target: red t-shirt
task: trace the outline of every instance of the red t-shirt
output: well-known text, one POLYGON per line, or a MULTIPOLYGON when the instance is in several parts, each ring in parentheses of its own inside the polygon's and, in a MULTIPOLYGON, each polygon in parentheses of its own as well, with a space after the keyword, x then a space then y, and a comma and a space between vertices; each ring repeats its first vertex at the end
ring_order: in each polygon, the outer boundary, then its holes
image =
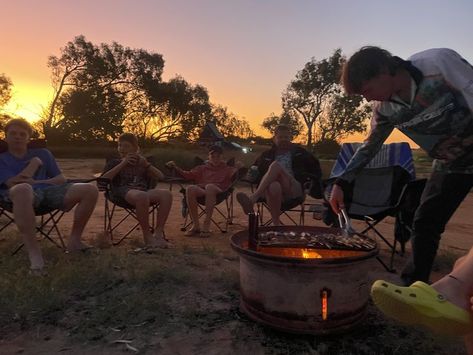
POLYGON ((217 165, 212 164, 207 162, 207 163, 198 166, 189 171, 181 171, 180 174, 186 179, 194 181, 196 185, 203 187, 207 184, 212 183, 219 187, 223 191, 229 188, 233 181, 233 177, 238 168, 228 166, 224 161, 217 165))

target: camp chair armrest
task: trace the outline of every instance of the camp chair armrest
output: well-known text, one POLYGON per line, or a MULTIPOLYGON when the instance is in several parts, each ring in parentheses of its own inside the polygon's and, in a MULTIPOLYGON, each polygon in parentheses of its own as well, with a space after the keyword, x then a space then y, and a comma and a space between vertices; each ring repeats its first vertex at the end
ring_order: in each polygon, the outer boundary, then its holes
POLYGON ((86 178, 88 179, 80 178, 76 178, 72 179, 67 179, 66 182, 69 183, 89 183, 97 180, 97 178, 86 178))
POLYGON ((108 191, 110 187, 111 181, 111 179, 110 178, 98 177, 97 179, 96 177, 97 186, 100 192, 101 191, 108 191))
POLYGON ((189 181, 181 177, 178 177, 165 175, 163 180, 162 181, 162 182, 173 183, 179 183, 185 182, 189 181))

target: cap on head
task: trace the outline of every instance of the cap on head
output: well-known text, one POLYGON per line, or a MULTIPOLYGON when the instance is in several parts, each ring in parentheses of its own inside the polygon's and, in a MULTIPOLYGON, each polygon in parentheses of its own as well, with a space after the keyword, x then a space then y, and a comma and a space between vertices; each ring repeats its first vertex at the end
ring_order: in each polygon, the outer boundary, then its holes
POLYGON ((288 125, 280 124, 276 126, 274 130, 274 136, 282 132, 291 134, 292 136, 292 130, 288 125))
POLYGON ((213 145, 209 147, 209 153, 211 153, 215 152, 221 154, 223 153, 223 151, 222 147, 221 147, 217 145, 213 145))

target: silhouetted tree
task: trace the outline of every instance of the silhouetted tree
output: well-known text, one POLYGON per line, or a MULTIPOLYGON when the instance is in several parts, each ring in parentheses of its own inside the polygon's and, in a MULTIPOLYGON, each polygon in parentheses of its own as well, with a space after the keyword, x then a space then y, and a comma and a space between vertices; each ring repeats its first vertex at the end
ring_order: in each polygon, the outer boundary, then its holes
MULTIPOLYGON (((52 78, 55 94, 46 115, 42 121, 44 134, 48 137, 52 131, 58 130, 65 125, 65 111, 75 106, 75 102, 68 104, 67 99, 82 100, 87 96, 89 104, 88 109, 96 108, 98 112, 88 112, 98 117, 104 114, 99 104, 103 99, 110 98, 121 100, 120 105, 127 110, 129 106, 136 110, 138 106, 132 103, 140 100, 161 83, 161 78, 164 65, 164 60, 160 54, 150 53, 141 49, 131 49, 114 42, 97 46, 87 41, 84 36, 78 36, 61 49, 61 55, 49 57, 48 65, 52 71, 52 78), (94 99, 98 99, 94 105, 90 102, 94 99), (82 96, 78 93, 83 91, 82 96)), ((108 112, 113 115, 121 110, 108 112)), ((74 117, 84 119, 84 115, 74 117)), ((113 107, 109 103, 106 107, 113 107)), ((113 121, 117 123, 114 116, 113 121)))
POLYGON ((4 74, 0 74, 0 133, 3 138, 3 129, 6 123, 11 117, 10 115, 4 112, 4 106, 10 101, 11 97, 12 87, 13 85, 9 77, 4 74))
POLYGON ((335 141, 339 142, 344 138, 353 133, 365 131, 367 120, 370 116, 371 110, 370 106, 364 103, 364 99, 360 96, 354 95, 347 96, 341 92, 331 97, 324 113, 320 115, 318 122, 316 135, 319 141, 335 141))
POLYGON ((280 116, 276 116, 273 112, 269 117, 265 118, 261 126, 267 130, 272 134, 277 126, 282 124, 288 126, 291 130, 293 134, 294 138, 298 137, 304 129, 303 125, 297 117, 297 116, 288 111, 284 111, 280 116))
POLYGON ((179 137, 185 140, 191 139, 203 125, 210 114, 211 108, 207 91, 203 86, 199 85, 192 86, 185 80, 179 76, 155 86, 148 95, 144 95, 133 104, 139 105, 141 109, 133 110, 130 111, 125 124, 127 128, 143 139, 146 137, 156 141, 179 137), (142 115, 144 110, 146 110, 146 114, 142 115))
MULTIPOLYGON (((355 101, 347 101, 341 95, 342 89, 339 83, 339 78, 342 66, 345 60, 341 53, 341 49, 336 49, 331 57, 318 61, 313 58, 296 74, 296 78, 289 84, 282 97, 283 109, 293 114, 305 123, 307 130, 307 145, 310 149, 314 141, 316 129, 321 129, 321 135, 328 135, 326 128, 329 126, 341 128, 333 119, 342 119, 341 124, 347 124, 349 128, 348 132, 345 127, 342 134, 364 131, 364 127, 358 123, 359 117, 358 108, 352 105, 355 101), (327 120, 324 124, 320 120, 324 114, 327 120), (330 109, 338 110, 337 113, 329 114, 330 109), (341 108, 342 104, 344 117, 339 116, 341 108), (352 119, 356 121, 353 125, 351 122, 352 119)), ((333 131, 333 135, 339 136, 337 131, 333 131)))
POLYGON ((164 62, 160 54, 149 53, 141 49, 131 49, 114 42, 97 46, 88 41, 80 35, 61 49, 61 56, 50 56, 48 64, 52 71, 55 94, 42 121, 44 135, 49 139, 58 136, 69 139, 113 138, 124 129, 134 132, 141 140, 150 139, 156 141, 179 137, 185 140, 195 139, 199 131, 209 119, 216 120, 220 126, 233 134, 249 135, 251 131, 247 122, 225 111, 226 117, 214 116, 207 89, 200 85, 191 85, 184 78, 177 76, 164 83, 161 78, 164 66, 164 62))
POLYGON ((4 74, 0 74, 0 109, 1 109, 8 103, 11 98, 11 94, 12 84, 11 80, 4 74))
POLYGON ((253 136, 254 134, 248 122, 244 119, 239 117, 233 113, 228 110, 228 108, 220 105, 213 105, 212 112, 211 116, 217 127, 224 137, 240 137, 244 139, 247 139, 253 136))
POLYGON ((125 110, 120 95, 113 91, 112 87, 104 87, 96 86, 78 90, 71 90, 61 96, 60 100, 64 119, 60 121, 60 125, 57 129, 63 136, 68 137, 73 140, 85 140, 89 141, 98 139, 105 140, 115 139, 122 131, 122 121, 125 110))

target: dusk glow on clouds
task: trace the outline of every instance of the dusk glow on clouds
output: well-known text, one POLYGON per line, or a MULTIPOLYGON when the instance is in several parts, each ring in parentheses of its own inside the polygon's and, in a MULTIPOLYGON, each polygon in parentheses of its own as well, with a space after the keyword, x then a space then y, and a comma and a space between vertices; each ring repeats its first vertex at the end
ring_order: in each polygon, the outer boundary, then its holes
POLYGON ((286 0, 174 0, 170 1, 138 0, 59 1, 55 0, 1 0, 3 35, 0 39, 0 72, 10 77, 13 83, 13 98, 7 109, 9 113, 36 120, 53 95, 47 63, 48 55, 59 55, 62 46, 79 34, 95 44, 117 42, 125 46, 144 49, 162 54, 165 60, 164 80, 179 74, 192 84, 200 84, 208 89, 211 102, 228 107, 230 111, 248 120, 257 134, 265 134, 259 124, 273 112, 279 114, 281 110, 281 92, 310 58, 323 59, 331 55, 336 48, 342 48, 343 53, 348 56, 363 45, 379 45, 395 54, 405 58, 417 51, 434 47, 448 47, 456 50, 468 60, 473 61, 473 50, 471 36, 473 32, 473 2, 465 0, 445 1, 436 0, 396 1, 370 0, 286 0))

